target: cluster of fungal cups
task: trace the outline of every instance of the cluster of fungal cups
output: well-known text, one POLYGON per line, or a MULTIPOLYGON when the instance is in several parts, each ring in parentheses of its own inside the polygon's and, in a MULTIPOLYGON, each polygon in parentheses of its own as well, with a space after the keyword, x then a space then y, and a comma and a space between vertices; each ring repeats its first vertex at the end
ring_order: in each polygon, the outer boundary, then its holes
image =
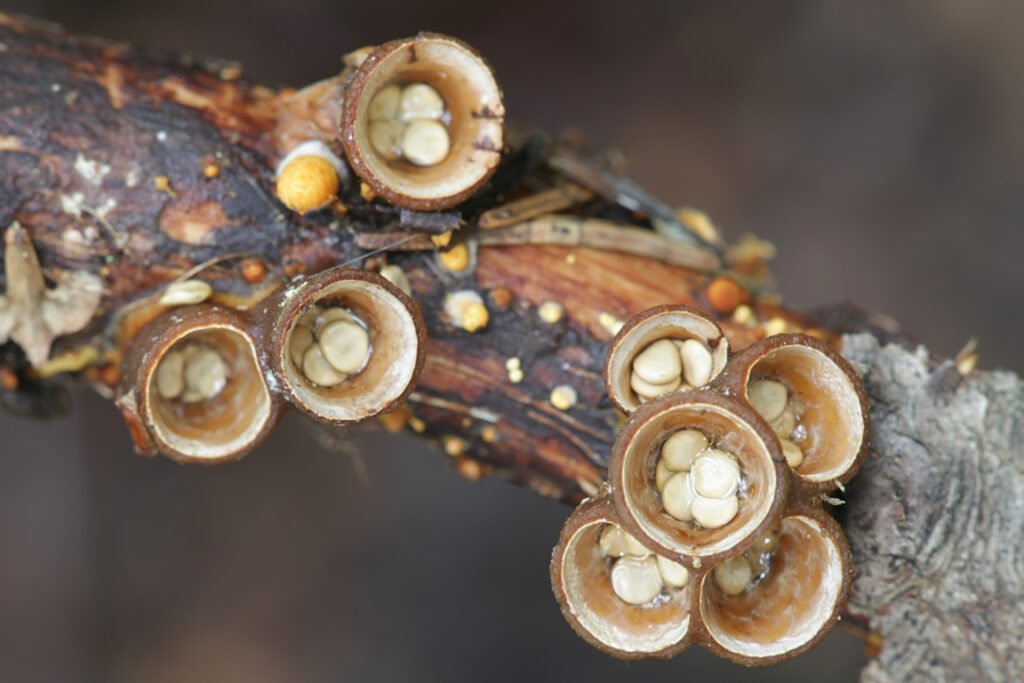
POLYGON ((641 403, 668 393, 703 386, 710 380, 713 370, 713 358, 710 349, 700 339, 662 339, 649 344, 633 361, 630 376, 630 386, 641 403))
POLYGON ((740 466, 736 458, 729 452, 709 445, 708 439, 700 430, 684 429, 674 433, 662 444, 655 471, 655 482, 665 511, 675 519, 686 522, 691 521, 705 528, 712 529, 722 527, 733 519, 738 512, 740 487, 743 480, 740 466))
POLYGON ((551 562, 552 587, 568 621, 581 636, 603 650, 622 658, 669 657, 696 643, 738 663, 762 664, 793 656, 815 645, 838 619, 852 573, 848 546, 840 527, 824 509, 822 498, 854 476, 864 456, 868 423, 864 390, 850 366, 827 345, 804 335, 774 335, 730 357, 727 341, 718 326, 700 312, 683 306, 659 306, 630 319, 612 342, 606 361, 605 378, 610 399, 630 416, 613 446, 608 486, 578 507, 565 525, 551 562), (662 387, 658 392, 644 392, 651 385, 662 387))
POLYGON ((685 587, 689 581, 689 571, 678 563, 653 553, 617 524, 609 523, 601 530, 598 542, 601 554, 608 564, 608 568, 612 590, 619 599, 631 605, 642 605, 651 603, 661 596, 685 587))
POLYGON ((201 343, 187 342, 165 354, 157 369, 156 386, 160 396, 166 400, 179 400, 185 404, 192 404, 216 398, 226 386, 228 373, 228 365, 216 348, 201 343))
POLYGON ((413 83, 401 85, 393 83, 379 90, 373 97, 369 106, 369 138, 376 151, 390 161, 404 159, 418 166, 433 166, 446 158, 450 149, 450 138, 447 126, 450 120, 443 99, 436 89, 425 83, 413 83))
POLYGON ((182 462, 214 463, 239 458, 256 446, 273 428, 286 405, 291 404, 320 421, 338 426, 358 422, 396 407, 414 387, 424 362, 426 333, 420 310, 407 295, 378 274, 338 267, 281 287, 255 308, 244 312, 208 303, 174 308, 158 316, 139 333, 126 357, 117 399, 139 450, 148 453, 160 452, 182 462))
POLYGON ((349 310, 339 306, 322 307, 314 304, 300 315, 291 333, 289 343, 289 357, 295 368, 300 369, 307 380, 320 387, 334 387, 345 381, 348 376, 361 370, 365 365, 370 354, 370 336, 365 324, 349 310))
MULTIPOLYGON (((287 403, 329 424, 351 424, 396 407, 411 392, 424 361, 425 329, 420 312, 409 297, 385 279, 366 272, 337 268, 285 285, 253 310, 239 310, 204 301, 173 301, 174 308, 157 317, 136 336, 123 363, 117 398, 140 451, 163 453, 179 461, 212 463, 244 456, 269 433, 287 403)), ((504 107, 501 92, 490 66, 472 47, 447 35, 424 33, 353 53, 340 76, 297 93, 292 104, 315 120, 281 128, 282 155, 275 172, 276 197, 289 209, 301 214, 331 208, 354 175, 365 185, 359 194, 365 199, 378 197, 406 210, 435 211, 455 206, 481 188, 497 169, 504 149, 504 107), (341 102, 337 139, 324 135, 325 111, 341 102), (295 142, 304 131, 313 138, 295 142)), ((487 324, 485 306, 468 307, 461 325, 473 331, 487 324)))

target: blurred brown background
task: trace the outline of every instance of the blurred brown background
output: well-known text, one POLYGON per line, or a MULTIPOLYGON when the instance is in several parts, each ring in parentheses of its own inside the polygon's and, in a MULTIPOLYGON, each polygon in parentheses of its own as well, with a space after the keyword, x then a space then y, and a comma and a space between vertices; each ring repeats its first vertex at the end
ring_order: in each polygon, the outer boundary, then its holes
MULTIPOLYGON (((892 316, 939 353, 950 354, 977 335, 983 367, 1022 370, 1024 279, 1017 273, 1024 250, 1024 40, 1024 3, 942 0, 927 3, 733 2, 512 2, 352 0, 54 0, 0 0, 0 8, 54 19, 74 30, 243 61, 251 78, 298 86, 335 72, 341 52, 424 29, 455 33, 480 49, 498 70, 512 117, 553 130, 576 125, 598 143, 618 146, 631 158, 634 177, 672 203, 703 208, 731 235, 751 230, 779 245, 776 273, 791 304, 813 306, 848 299, 892 316)), ((521 681, 526 680, 677 681, 696 676, 727 680, 852 681, 863 662, 860 644, 841 630, 800 660, 769 669, 745 670, 693 650, 669 662, 621 664, 589 649, 564 624, 548 587, 547 561, 568 509, 497 481, 466 482, 444 467, 444 457, 404 437, 358 437, 368 477, 361 481, 350 455, 323 451, 295 416, 243 463, 209 470, 137 458, 111 404, 79 390, 73 417, 47 425, 0 416, 0 681, 521 681)))

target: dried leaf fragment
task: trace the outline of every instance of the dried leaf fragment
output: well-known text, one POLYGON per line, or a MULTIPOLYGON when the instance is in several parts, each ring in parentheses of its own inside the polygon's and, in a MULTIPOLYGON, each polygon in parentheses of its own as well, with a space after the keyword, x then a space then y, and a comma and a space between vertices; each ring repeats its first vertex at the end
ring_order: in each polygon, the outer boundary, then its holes
POLYGON ((82 330, 93 317, 102 296, 102 281, 96 275, 83 271, 66 272, 59 275, 54 288, 47 289, 36 251, 26 230, 16 222, 7 229, 4 261, 7 287, 5 294, 0 296, 0 343, 11 339, 24 350, 29 361, 35 368, 43 365, 48 358, 53 341, 58 337, 82 330))

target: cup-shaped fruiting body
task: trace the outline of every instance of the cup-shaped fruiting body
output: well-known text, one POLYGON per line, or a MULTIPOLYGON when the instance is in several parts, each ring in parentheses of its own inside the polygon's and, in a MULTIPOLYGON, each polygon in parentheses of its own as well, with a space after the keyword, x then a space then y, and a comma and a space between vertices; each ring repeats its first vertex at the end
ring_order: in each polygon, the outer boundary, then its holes
POLYGON ((649 550, 623 530, 607 497, 586 501, 575 511, 566 524, 553 554, 551 568, 552 587, 565 617, 576 631, 590 643, 621 658, 668 657, 689 646, 690 615, 696 600, 697 582, 692 579, 689 570, 649 550))
POLYGON ((499 87, 488 64, 473 48, 451 37, 424 33, 412 38, 393 41, 378 47, 358 68, 346 87, 341 124, 342 143, 354 171, 378 195, 397 206, 424 211, 443 209, 459 203, 484 184, 498 166, 504 145, 504 108, 499 87))
POLYGON ((626 529, 658 552, 696 567, 714 561, 753 541, 756 536, 777 523, 786 495, 788 481, 778 442, 750 407, 710 391, 696 390, 670 394, 641 406, 623 428, 613 448, 609 470, 609 480, 616 509, 626 529))
POLYGON ((805 335, 784 334, 769 337, 743 351, 730 361, 728 369, 719 382, 723 390, 748 402, 774 430, 780 441, 783 453, 801 483, 817 490, 828 491, 849 480, 856 472, 865 456, 868 430, 868 409, 866 395, 859 379, 847 362, 826 344, 805 335))
POLYGON ((632 412, 643 403, 664 395, 705 386, 720 374, 728 359, 728 342, 718 325, 700 312, 683 305, 665 305, 648 309, 628 321, 611 342, 604 369, 605 382, 609 397, 623 412, 632 412))
POLYGON ((770 545, 757 557, 750 551, 731 558, 702 577, 699 604, 702 642, 710 649, 733 660, 747 664, 766 664, 794 656, 814 646, 839 620, 841 608, 848 592, 852 573, 852 562, 847 542, 837 523, 819 508, 785 517, 771 535, 770 545))
POLYGON ((338 267, 325 271, 286 288, 263 308, 274 318, 269 327, 269 350, 271 366, 287 399, 320 421, 335 424, 354 423, 388 410, 404 400, 415 385, 425 358, 426 333, 421 314, 415 303, 394 285, 375 273, 338 267))
POLYGON ((119 401, 136 433, 136 442, 145 449, 159 451, 176 460, 187 462, 214 463, 238 458, 256 446, 275 425, 279 410, 260 365, 257 344, 244 320, 236 312, 209 305, 201 305, 176 309, 157 318, 133 341, 133 349, 127 360, 119 401))

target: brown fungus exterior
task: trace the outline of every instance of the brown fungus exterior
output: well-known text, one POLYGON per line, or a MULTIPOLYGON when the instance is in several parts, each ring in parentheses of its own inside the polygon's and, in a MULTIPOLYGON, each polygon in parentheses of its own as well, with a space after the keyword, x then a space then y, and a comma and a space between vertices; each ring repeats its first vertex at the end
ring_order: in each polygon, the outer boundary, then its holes
POLYGON ((499 164, 504 148, 504 108, 500 88, 489 65, 474 49, 459 40, 439 34, 422 33, 414 37, 388 42, 378 47, 361 63, 346 86, 340 124, 342 143, 352 168, 375 194, 398 206, 419 211, 436 211, 454 206, 467 198, 486 183, 499 164), (439 163, 418 165, 403 159, 388 159, 370 140, 370 107, 375 97, 387 86, 411 84, 429 85, 440 95, 446 110, 446 129, 450 139, 449 150, 439 163))
POLYGON ((248 312, 207 304, 180 307, 163 313, 146 325, 135 337, 124 363, 117 398, 138 451, 148 454, 162 453, 179 462, 210 464, 239 459, 263 441, 290 402, 319 421, 332 424, 353 424, 400 406, 414 387, 424 363, 426 336, 422 317, 414 301, 375 273, 338 267, 284 285, 248 312), (370 345, 364 366, 333 388, 316 387, 289 364, 287 344, 298 317, 306 308, 328 302, 352 312, 366 327, 370 345), (206 395, 189 395, 172 372, 162 375, 165 366, 198 348, 223 381, 210 385, 210 372, 196 373, 206 384, 206 395))
POLYGON ((412 299, 383 277, 372 272, 342 268, 335 268, 288 285, 261 307, 269 322, 265 331, 271 372, 286 399, 319 421, 332 424, 352 424, 394 409, 404 401, 415 386, 423 367, 426 350, 426 328, 419 309, 412 299), (300 317, 313 306, 334 305, 351 312, 366 328, 371 343, 365 367, 335 386, 327 387, 314 385, 291 361, 289 347, 300 317))
POLYGON ((118 400, 139 451, 149 454, 162 453, 179 462, 212 464, 239 459, 257 446, 275 426, 281 411, 281 400, 272 393, 261 368, 259 345, 248 320, 235 311, 210 305, 197 305, 172 310, 156 318, 137 335, 125 362, 118 400), (198 345, 216 351, 227 365, 227 381, 216 396, 191 405, 165 397, 157 388, 160 364, 171 354, 178 353, 188 345, 198 345))
POLYGON ((746 349, 731 359, 726 370, 716 383, 716 390, 739 398, 749 405, 748 388, 752 382, 762 378, 773 378, 786 386, 792 398, 802 404, 803 410, 800 420, 806 433, 805 460, 795 469, 796 485, 814 494, 833 491, 851 479, 857 472, 867 454, 870 429, 867 396, 862 383, 850 364, 828 345, 808 335, 796 334, 781 334, 768 337, 746 349))
MULTIPOLYGON (((613 445, 607 484, 595 498, 585 501, 568 520, 552 556, 551 575, 554 593, 568 622, 587 642, 619 658, 671 657, 695 642, 720 656, 745 665, 766 665, 796 656, 817 644, 839 620, 851 584, 854 566, 842 528, 823 508, 823 496, 851 479, 864 459, 869 428, 865 392, 854 370, 828 346, 803 334, 776 335, 758 342, 715 369, 715 377, 706 388, 671 391, 638 406, 622 378, 639 352, 655 341, 687 331, 715 350, 714 324, 698 311, 674 305, 646 310, 627 322, 610 346, 605 368, 609 394, 630 416, 613 445), (668 438, 684 432, 698 444, 690 455, 692 464, 705 457, 733 462, 738 479, 736 511, 719 526, 703 526, 697 518, 682 519, 669 512, 661 467, 668 438), (691 573, 686 611, 666 612, 673 602, 662 593, 644 605, 627 604, 611 589, 609 563, 600 564, 598 528, 615 523, 652 553, 685 566, 691 573), (767 407, 751 388, 758 381, 773 383, 767 386, 784 405, 767 407), (798 463, 787 460, 783 444, 791 438, 799 442, 806 453, 798 463), (743 566, 739 581, 728 579, 729 566, 743 566), (782 428, 775 412, 792 411, 782 428)), ((697 465, 669 477, 696 477, 697 465)))
POLYGON ((691 578, 686 587, 675 596, 652 607, 630 605, 618 599, 614 593, 604 561, 598 550, 599 534, 605 525, 618 523, 618 518, 608 496, 598 496, 581 504, 563 527, 560 541, 554 550, 551 563, 552 587, 564 616, 576 632, 590 644, 621 659, 668 658, 687 648, 692 642, 691 616, 698 597, 695 589, 699 584, 691 578))

